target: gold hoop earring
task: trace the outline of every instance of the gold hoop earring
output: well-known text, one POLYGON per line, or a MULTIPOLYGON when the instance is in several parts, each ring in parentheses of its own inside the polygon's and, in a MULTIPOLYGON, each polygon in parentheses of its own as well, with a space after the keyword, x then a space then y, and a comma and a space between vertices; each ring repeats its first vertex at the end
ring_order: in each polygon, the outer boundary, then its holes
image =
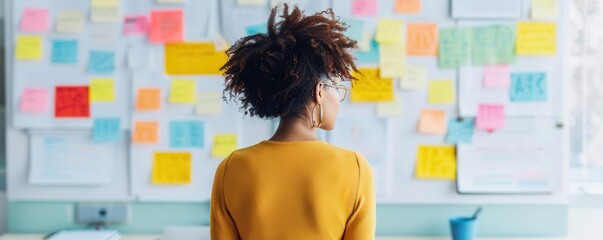
POLYGON ((320 128, 322 124, 323 118, 323 110, 322 105, 317 103, 317 104, 314 105, 312 109, 312 127, 316 128, 320 128), (317 125, 315 121, 313 115, 317 105, 319 106, 319 121, 317 125))

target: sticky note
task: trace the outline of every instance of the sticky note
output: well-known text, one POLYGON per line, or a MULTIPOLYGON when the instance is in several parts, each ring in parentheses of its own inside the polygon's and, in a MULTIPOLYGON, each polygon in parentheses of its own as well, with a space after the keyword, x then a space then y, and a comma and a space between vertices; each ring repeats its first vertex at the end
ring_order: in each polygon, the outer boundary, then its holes
POLYGON ((217 158, 222 158, 227 156, 231 153, 237 149, 237 135, 235 134, 217 134, 219 135, 214 135, 212 147, 212 157, 217 158))
POLYGON ((435 23, 409 23, 407 26, 407 54, 411 56, 437 56, 438 36, 438 25, 435 23))
POLYGON ((531 19, 546 20, 556 20, 558 17, 558 0, 532 0, 531 3, 531 19))
POLYGON ((402 43, 395 43, 391 44, 383 45, 379 47, 380 55, 379 61, 380 69, 380 78, 397 78, 404 77, 406 73, 406 58, 405 45, 402 43))
POLYGON ((55 89, 55 117, 59 118, 68 117, 75 117, 79 118, 82 117, 86 118, 90 116, 89 86, 57 86, 55 89))
POLYGON ((359 16, 375 16, 377 13, 377 0, 353 0, 352 5, 352 15, 359 16))
POLYGON ((380 60, 380 48, 378 43, 376 40, 372 39, 370 42, 368 51, 356 51, 355 54, 356 60, 360 63, 378 63, 380 60))
POLYGON ((454 103, 456 95, 455 93, 453 81, 451 80, 433 80, 429 82, 429 86, 428 101, 431 104, 447 104, 454 103))
POLYGON ((379 70, 372 68, 362 68, 358 70, 364 75, 356 74, 355 78, 359 79, 352 85, 351 94, 350 98, 352 102, 364 102, 393 101, 394 99, 393 80, 390 78, 380 78, 379 70))
POLYGON ((267 23, 263 23, 261 24, 256 24, 247 26, 246 31, 247 35, 253 35, 263 33, 267 33, 267 27, 268 29, 267 23))
POLYGON ((469 56, 470 39, 470 35, 471 31, 465 28, 441 28, 439 34, 438 64, 440 68, 446 69, 455 68, 467 65, 469 56))
POLYGON ((109 51, 90 51, 90 57, 88 66, 88 72, 92 74, 107 75, 113 74, 115 67, 115 52, 109 51))
POLYGON ((151 21, 149 33, 149 41, 152 43, 161 43, 182 42, 183 40, 184 25, 183 24, 183 10, 158 10, 151 12, 151 21))
POLYGON ((448 126, 448 131, 446 137, 446 141, 453 144, 460 143, 471 143, 474 134, 475 124, 475 118, 464 118, 462 119, 450 119, 448 126))
POLYGON ((42 8, 25 8, 23 11, 20 24, 20 28, 22 32, 43 33, 48 31, 49 25, 49 14, 48 9, 42 8))
POLYGON ((115 102, 115 89, 114 80, 110 78, 95 78, 90 81, 90 102, 115 102))
POLYGON ((152 184, 159 185, 175 185, 190 184, 192 180, 192 154, 189 152, 155 152, 154 157, 152 171, 152 184))
POLYGON ((123 31, 124 35, 134 35, 141 34, 143 35, 147 33, 149 26, 148 20, 146 16, 144 15, 130 15, 132 16, 127 16, 124 18, 124 22, 123 31))
POLYGON ((195 111, 197 115, 209 115, 218 114, 222 112, 222 94, 218 92, 199 92, 198 95, 195 111))
POLYGON ((401 96, 396 96, 396 99, 392 102, 381 102, 377 103, 377 116, 384 117, 390 117, 399 116, 402 114, 403 108, 403 102, 401 98, 401 96))
POLYGON ((518 55, 552 55, 556 54, 557 32, 557 25, 553 23, 523 22, 517 23, 517 38, 516 51, 518 55))
POLYGON ((196 84, 195 80, 172 80, 171 84, 170 91, 169 99, 170 103, 181 104, 190 104, 195 103, 196 99, 196 84))
POLYGON ((121 18, 119 8, 92 8, 91 11, 91 21, 95 23, 106 23, 119 22, 121 18))
POLYGON ((21 60, 38 60, 42 58, 43 41, 41 36, 17 36, 16 48, 15 55, 16 59, 21 60))
POLYGON ((237 0, 237 4, 240 6, 265 6, 266 4, 266 0, 237 0))
POLYGON ((378 23, 376 33, 376 39, 378 43, 382 44, 386 44, 399 43, 402 41, 403 31, 403 24, 402 20, 392 19, 381 19, 378 23))
POLYGON ((120 118, 95 118, 94 121, 92 134, 94 142, 100 143, 109 142, 114 142, 119 140, 121 135, 120 134, 120 118))
POLYGON ((47 89, 39 88, 27 88, 22 91, 19 104, 19 110, 24 113, 43 113, 47 111, 49 107, 50 98, 50 94, 47 89))
POLYGON ((415 172, 415 176, 420 179, 445 180, 456 180, 456 154, 454 146, 442 146, 420 145, 417 151, 417 160, 415 172))
POLYGON ((185 2, 185 0, 157 0, 157 3, 162 4, 181 4, 185 2))
POLYGON ((445 134, 447 127, 446 112, 442 110, 428 109, 423 109, 420 114, 419 123, 418 129, 420 133, 435 134, 445 134))
POLYGON ((113 47, 117 41, 118 37, 121 38, 120 32, 116 25, 108 24, 95 24, 90 26, 89 31, 89 44, 93 46, 104 46, 113 47))
POLYGON ((476 120, 476 128, 481 130, 492 131, 503 128, 504 126, 504 105, 498 104, 480 104, 478 107, 478 112, 476 120))
POLYGON ((135 121, 132 134, 132 143, 137 144, 154 144, 158 143, 159 139, 159 123, 155 121, 135 121))
POLYGON ((73 64, 77 63, 78 50, 78 44, 77 40, 73 39, 56 39, 52 41, 52 63, 65 64, 73 64))
POLYGON ((83 16, 82 12, 78 11, 64 11, 59 13, 58 18, 57 16, 56 31, 59 33, 77 33, 82 31, 83 25, 83 16))
POLYGON ((420 13, 421 11, 421 0, 396 0, 394 9, 396 13, 420 13))
POLYGON ((216 51, 213 42, 197 42, 195 43, 170 43, 165 45, 165 68, 167 73, 173 75, 189 75, 212 74, 221 74, 220 68, 227 62, 227 56, 224 51, 216 51))
POLYGON ((547 80, 545 72, 536 72, 534 73, 517 73, 511 74, 510 100, 513 102, 540 101, 547 101, 547 80))
POLYGON ((400 88, 404 89, 415 90, 419 90, 427 88, 427 69, 425 66, 413 65, 406 65, 406 74, 400 80, 400 88))
POLYGON ((118 8, 119 6, 119 0, 92 0, 92 7, 95 8, 118 8))
POLYGON ((161 88, 141 88, 137 90, 136 107, 136 111, 148 111, 159 110, 161 107, 161 88))
POLYGON ((515 42, 515 30, 513 25, 496 25, 492 26, 477 27, 473 29, 474 33, 473 32, 472 46, 473 64, 476 65, 509 64, 516 62, 516 55, 514 50, 515 42))
MULTIPOLYGON (((371 51, 371 45, 375 44, 378 48, 378 43, 372 38, 372 34, 368 33, 369 32, 364 32, 362 38, 362 40, 357 43, 358 45, 358 51, 356 52, 367 52, 371 51)), ((376 61, 378 61, 378 56, 379 52, 377 50, 376 55, 377 53, 376 61)), ((360 61, 358 58, 357 61, 360 61)))
POLYGON ((342 18, 342 21, 350 27, 345 32, 348 37, 359 42, 363 41, 365 24, 365 21, 361 20, 362 19, 348 18, 342 18))
POLYGON ((200 148, 204 147, 204 123, 200 121, 171 121, 170 124, 170 147, 191 147, 200 148))
POLYGON ((508 65, 488 65, 484 67, 484 76, 483 81, 484 87, 491 88, 508 88, 510 84, 510 69, 508 65))

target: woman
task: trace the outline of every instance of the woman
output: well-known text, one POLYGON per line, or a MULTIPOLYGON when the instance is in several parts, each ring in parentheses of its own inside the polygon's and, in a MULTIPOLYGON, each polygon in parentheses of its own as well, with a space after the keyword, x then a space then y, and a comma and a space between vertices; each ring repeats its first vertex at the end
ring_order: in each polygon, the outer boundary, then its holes
POLYGON ((333 130, 338 112, 339 102, 344 100, 347 90, 339 81, 353 79, 351 71, 357 71, 351 51, 356 48, 356 42, 346 37, 343 32, 348 28, 337 20, 331 9, 307 17, 295 6, 291 12, 285 3, 280 22, 275 22, 278 7, 272 10, 268 23, 268 33, 249 36, 241 39, 227 51, 230 60, 222 67, 226 80, 225 93, 241 102, 246 114, 263 118, 280 118, 280 124, 272 138, 250 147, 235 151, 220 164, 216 172, 212 192, 210 222, 212 239, 284 240, 289 239, 374 239, 375 223, 375 196, 373 175, 367 160, 358 153, 335 147, 317 139, 317 129, 333 130))

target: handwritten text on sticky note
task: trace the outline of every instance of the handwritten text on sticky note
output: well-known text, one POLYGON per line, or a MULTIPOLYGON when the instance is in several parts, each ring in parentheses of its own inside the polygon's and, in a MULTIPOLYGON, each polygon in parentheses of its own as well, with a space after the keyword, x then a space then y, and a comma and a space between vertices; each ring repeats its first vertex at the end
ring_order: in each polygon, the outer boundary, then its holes
POLYGON ((191 147, 200 148, 204 147, 204 123, 200 121, 172 121, 170 124, 170 147, 191 147))
POLYGON ((219 135, 214 135, 212 149, 212 157, 216 158, 220 158, 228 156, 231 153, 236 150, 237 146, 237 135, 235 134, 217 134, 219 135))
POLYGON ((470 36, 471 30, 464 28, 441 28, 439 36, 439 44, 438 59, 439 67, 446 69, 460 67, 466 65, 468 62, 469 51, 470 45, 470 36))
POLYGON ((49 27, 49 13, 47 9, 39 8, 27 8, 23 10, 23 15, 22 15, 20 27, 22 32, 29 32, 40 33, 47 32, 49 27))
POLYGON ((151 12, 151 22, 150 26, 149 39, 151 43, 160 43, 181 42, 183 39, 184 26, 183 23, 183 10, 158 10, 151 12))
POLYGON ((111 51, 91 51, 88 65, 88 69, 89 73, 103 75, 108 75, 112 74, 115 70, 115 52, 111 51))
POLYGON ((115 102, 115 87, 114 80, 110 78, 95 78, 90 81, 90 102, 115 102))
POLYGON ((136 106, 137 111, 148 111, 159 110, 161 107, 161 89, 159 88, 140 88, 142 89, 138 89, 137 93, 136 106))
POLYGON ((173 75, 181 75, 220 74, 220 67, 226 63, 227 57, 224 51, 216 51, 213 42, 199 42, 195 43, 171 43, 165 45, 165 68, 167 73, 173 75))
POLYGON ((22 91, 19 106, 20 111, 26 113, 42 113, 47 111, 49 106, 50 99, 50 94, 47 89, 39 88, 27 88, 22 91))
POLYGON ((400 78, 405 76, 406 72, 406 57, 405 48, 404 44, 400 43, 390 44, 384 45, 379 47, 380 53, 380 57, 379 61, 380 67, 380 78, 391 78, 395 77, 400 78))
POLYGON ((484 67, 484 87, 493 88, 508 88, 510 84, 510 69, 508 65, 488 65, 484 67))
POLYGON ((407 51, 408 55, 415 56, 437 56, 438 36, 438 25, 435 23, 413 23, 407 25, 407 51))
POLYGON ((125 35, 127 35, 146 34, 148 30, 148 25, 149 25, 147 17, 143 15, 134 15, 130 16, 125 16, 124 21, 123 31, 125 35))
POLYGON ((454 85, 452 80, 433 80, 429 82, 429 92, 428 99, 430 104, 449 104, 454 102, 456 94, 455 95, 454 85))
POLYGON ((55 117, 89 117, 90 113, 89 86, 57 86, 55 89, 55 117))
POLYGON ((356 78, 360 79, 352 85, 351 94, 350 98, 352 102, 372 102, 385 101, 389 102, 394 100, 394 93, 393 80, 390 78, 379 78, 379 69, 369 68, 358 69, 363 75, 358 74, 356 78))
POLYGON ((383 19, 378 21, 376 36, 376 40, 381 44, 390 44, 402 42, 403 30, 403 24, 402 20, 394 19, 383 19))
POLYGON ((55 39, 52 43, 52 62, 62 64, 72 64, 77 63, 78 48, 78 44, 77 40, 71 39, 55 39))
POLYGON ((444 110, 439 110, 423 109, 420 116, 419 123, 419 132, 423 133, 432 134, 443 134, 446 132, 447 126, 446 114, 444 110))
POLYGON ((415 177, 422 179, 448 180, 452 180, 456 179, 456 155, 454 146, 434 146, 422 145, 418 147, 417 160, 415 172, 415 177))
POLYGON ((396 0, 394 10, 398 13, 420 13, 421 11, 421 1, 423 0, 396 0))
POLYGON ((154 144, 158 143, 159 139, 159 123, 155 121, 136 121, 133 126, 132 139, 133 144, 154 144))
POLYGON ((465 119, 450 119, 448 126, 448 130, 446 140, 449 143, 471 143, 474 132, 475 126, 475 118, 467 118, 465 119))
POLYGON ((473 35, 471 52, 473 56, 472 60, 475 65, 508 64, 514 63, 516 60, 516 55, 514 50, 515 42, 515 30, 513 25, 495 25, 493 26, 489 26, 477 27, 473 29, 473 35))
POLYGON ((546 74, 543 72, 537 72, 535 73, 515 73, 511 75, 510 99, 514 102, 529 101, 547 101, 547 83, 546 74))
POLYGON ((505 121, 504 109, 504 105, 496 104, 480 104, 478 107, 478 112, 476 122, 476 128, 481 130, 492 131, 503 128, 505 121))
POLYGON ((15 54, 16 59, 23 60, 38 60, 42 58, 43 41, 40 36, 18 36, 17 39, 15 54))
POLYGON ((155 152, 152 170, 152 183, 161 185, 165 184, 169 185, 188 184, 192 181, 192 154, 189 152, 155 152))
POLYGON ((377 13, 377 0, 353 0, 352 5, 352 14, 356 16, 375 16, 377 13))
POLYGON ((196 100, 196 84, 195 80, 182 80, 175 79, 177 80, 172 80, 170 89, 170 93, 169 97, 170 103, 181 104, 193 104, 196 100))
POLYGON ((76 11, 64 11, 59 13, 58 18, 57 16, 56 31, 59 33, 77 33, 81 31, 83 27, 83 16, 82 12, 76 11))
POLYGON ((516 50, 518 55, 553 55, 556 53, 557 37, 557 25, 553 23, 523 22, 517 23, 517 39, 516 50))
POLYGON ((101 142, 114 142, 119 140, 120 136, 120 118, 98 118, 94 120, 93 131, 93 141, 98 143, 101 142))
POLYGON ((196 106, 196 114, 201 115, 208 115, 217 114, 221 113, 222 109, 222 94, 218 92, 199 92, 197 101, 196 106))

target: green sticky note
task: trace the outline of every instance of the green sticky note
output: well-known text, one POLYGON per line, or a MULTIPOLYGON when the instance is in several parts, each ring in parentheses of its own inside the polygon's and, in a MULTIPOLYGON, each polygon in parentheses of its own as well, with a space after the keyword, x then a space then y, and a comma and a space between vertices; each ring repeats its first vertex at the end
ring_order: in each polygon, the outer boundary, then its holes
POLYGON ((472 47, 473 63, 475 65, 506 64, 510 64, 516 62, 515 45, 515 25, 496 25, 494 26, 477 27, 473 29, 472 47))
POLYGON ((438 60, 440 68, 454 68, 463 66, 467 64, 469 55, 470 37, 470 33, 469 29, 463 28, 441 28, 439 35, 439 45, 438 60))

